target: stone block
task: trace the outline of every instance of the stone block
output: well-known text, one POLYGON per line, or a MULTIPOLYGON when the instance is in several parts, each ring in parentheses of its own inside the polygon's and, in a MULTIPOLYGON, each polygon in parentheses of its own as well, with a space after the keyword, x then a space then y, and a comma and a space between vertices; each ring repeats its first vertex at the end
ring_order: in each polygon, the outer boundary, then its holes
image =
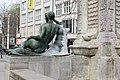
POLYGON ((11 70, 18 69, 28 69, 44 75, 51 77, 58 80, 70 80, 71 78, 71 73, 72 75, 71 69, 72 71, 71 66, 71 56, 24 56, 26 57, 22 56, 12 56, 11 59, 11 70), (21 60, 21 59, 25 59, 26 60, 21 60), (18 57, 18 61, 17 59, 18 57))
POLYGON ((91 70, 90 76, 90 80, 120 80, 120 76, 119 78, 120 73, 119 66, 120 68, 119 62, 120 64, 120 58, 118 57, 110 57, 104 56, 106 57, 102 56, 98 56, 100 57, 96 56, 92 58, 91 61, 91 68, 90 72, 91 70))
POLYGON ((60 57, 54 57, 52 60, 51 66, 52 64, 51 69, 51 71, 50 76, 53 77, 58 80, 70 80, 72 75, 71 76, 72 72, 71 69, 72 71, 71 66, 71 56, 64 56, 60 57), (53 71, 55 72, 52 72, 53 71), (57 74, 56 75, 56 73, 57 73, 57 74), (57 77, 56 78, 56 76, 57 76, 57 77))
POLYGON ((115 57, 114 60, 114 65, 113 63, 114 67, 114 71, 113 76, 114 74, 114 80, 120 80, 120 57, 115 57))
POLYGON ((39 74, 33 71, 26 69, 21 69, 19 70, 11 70, 11 75, 12 73, 11 77, 16 80, 56 80, 49 77, 45 76, 41 74, 39 74))
POLYGON ((90 65, 90 58, 89 57, 74 55, 76 56, 72 56, 71 62, 72 68, 72 80, 88 80, 91 78, 89 77, 90 71, 89 72, 90 65))
POLYGON ((95 46, 87 47, 88 46, 84 47, 80 46, 82 47, 72 46, 69 48, 71 48, 71 52, 76 55, 80 55, 89 56, 87 57, 92 56, 93 56, 97 53, 98 49, 97 45, 95 48, 95 46))
MULTIPOLYGON (((4 72, 5 70, 5 62, 0 62, 0 72, 4 72)), ((6 66, 7 66, 7 65, 6 64, 6 66)))
POLYGON ((18 69, 28 69, 28 62, 11 62, 10 67, 11 70, 18 69))
POLYGON ((9 76, 9 80, 16 80, 14 78, 10 77, 9 76))
POLYGON ((115 49, 117 54, 120 56, 120 47, 116 46, 115 49))
MULTIPOLYGON (((5 72, 0 72, 0 80, 9 80, 4 78, 6 78, 5 72)), ((8 78, 8 77, 7 76, 7 78, 8 78)))
POLYGON ((14 56, 10 57, 10 68, 11 70, 16 69, 28 69, 29 61, 29 57, 25 56, 20 56, 22 57, 17 56, 14 56))
POLYGON ((3 55, 3 58, 0 59, 0 80, 9 80, 9 66, 10 68, 9 63, 9 57, 7 55, 3 55))
POLYGON ((59 57, 51 56, 36 56, 36 59, 35 57, 31 57, 30 60, 29 69, 39 73, 42 74, 46 75, 47 76, 51 77, 55 79, 63 80, 67 79, 65 80, 70 80, 71 76, 71 62, 70 64, 71 61, 70 56, 63 56, 59 57))

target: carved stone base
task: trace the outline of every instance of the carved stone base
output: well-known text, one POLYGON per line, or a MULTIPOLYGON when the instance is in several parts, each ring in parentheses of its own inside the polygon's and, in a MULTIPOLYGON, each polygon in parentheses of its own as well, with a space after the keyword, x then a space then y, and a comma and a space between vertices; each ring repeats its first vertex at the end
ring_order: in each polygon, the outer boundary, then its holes
POLYGON ((94 46, 88 47, 80 47, 74 46, 76 47, 72 46, 69 48, 71 48, 71 52, 76 55, 80 55, 89 56, 93 56, 97 53, 98 49, 99 48, 94 46))
POLYGON ((118 55, 120 56, 120 47, 117 47, 115 48, 118 55))
POLYGON ((10 65, 9 61, 10 63, 9 58, 7 55, 3 55, 1 59, 0 57, 0 80, 9 80, 9 70, 10 72, 9 68, 10 70, 10 65))
POLYGON ((92 57, 91 60, 90 75, 90 80, 120 80, 120 75, 119 77, 120 73, 120 68, 119 70, 120 64, 120 58, 118 57, 110 57, 104 56, 106 57, 100 56, 101 57, 94 56, 96 57, 92 57))
POLYGON ((70 80, 90 80, 90 75, 89 77, 90 73, 89 71, 90 65, 90 58, 85 56, 75 55, 71 57, 73 58, 71 60, 72 66, 72 79, 70 80))
POLYGON ((75 42, 75 44, 71 45, 70 48, 72 53, 78 55, 91 56, 93 56, 97 53, 98 49, 97 39, 94 39, 90 41, 87 41, 75 42), (77 44, 76 45, 76 43, 77 43, 77 44), (79 44, 79 45, 78 46, 78 44, 79 44))
POLYGON ((118 42, 115 47, 116 52, 120 57, 120 42, 118 42))

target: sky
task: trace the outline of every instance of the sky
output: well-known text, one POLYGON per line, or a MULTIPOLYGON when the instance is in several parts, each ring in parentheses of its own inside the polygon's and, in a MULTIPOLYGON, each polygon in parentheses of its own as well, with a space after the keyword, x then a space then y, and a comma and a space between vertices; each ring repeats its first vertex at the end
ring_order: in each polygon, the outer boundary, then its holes
MULTIPOLYGON (((5 3, 6 8, 9 7, 10 4, 15 3, 19 3, 21 1, 19 0, 0 0, 0 7, 3 7, 5 3)), ((0 34, 2 32, 0 27, 0 34)), ((0 8, 0 10, 1 10, 1 9, 0 8)))
POLYGON ((0 0, 0 5, 3 5, 5 3, 7 6, 11 4, 12 3, 19 3, 20 0, 0 0))

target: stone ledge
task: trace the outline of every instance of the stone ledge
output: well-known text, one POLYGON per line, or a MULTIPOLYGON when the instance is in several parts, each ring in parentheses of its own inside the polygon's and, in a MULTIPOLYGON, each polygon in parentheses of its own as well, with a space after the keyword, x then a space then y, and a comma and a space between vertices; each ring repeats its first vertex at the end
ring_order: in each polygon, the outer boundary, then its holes
POLYGON ((5 55, 4 54, 0 60, 0 80, 9 80, 9 70, 10 66, 9 61, 9 56, 5 55))
POLYGON ((22 69, 18 70, 11 70, 10 73, 10 77, 14 80, 56 80, 49 77, 45 76, 41 74, 39 74, 33 71, 26 69, 22 69))
POLYGON ((117 54, 120 56, 120 46, 116 46, 115 49, 117 54))
POLYGON ((71 70, 71 56, 11 56, 10 61, 10 66, 11 64, 10 68, 11 70, 22 69, 28 69, 44 75, 55 79, 58 80, 71 80, 71 74, 72 76, 71 72, 72 68, 71 70))
POLYGON ((94 56, 97 52, 98 51, 98 47, 96 46, 85 46, 87 47, 83 46, 76 46, 72 45, 71 47, 70 45, 71 53, 72 53, 76 55, 90 56, 94 56))

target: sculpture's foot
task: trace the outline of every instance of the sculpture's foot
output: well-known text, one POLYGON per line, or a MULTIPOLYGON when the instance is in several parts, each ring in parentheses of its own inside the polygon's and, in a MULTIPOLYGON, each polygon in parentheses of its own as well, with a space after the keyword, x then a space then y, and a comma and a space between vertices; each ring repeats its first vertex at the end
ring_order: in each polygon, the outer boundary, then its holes
POLYGON ((7 50, 7 54, 10 55, 24 55, 19 53, 15 50, 18 48, 14 49, 11 49, 7 50))
POLYGON ((37 53, 33 52, 31 52, 33 51, 28 48, 27 49, 21 48, 15 48, 17 49, 13 49, 8 51, 10 53, 7 55, 37 55, 37 53))

